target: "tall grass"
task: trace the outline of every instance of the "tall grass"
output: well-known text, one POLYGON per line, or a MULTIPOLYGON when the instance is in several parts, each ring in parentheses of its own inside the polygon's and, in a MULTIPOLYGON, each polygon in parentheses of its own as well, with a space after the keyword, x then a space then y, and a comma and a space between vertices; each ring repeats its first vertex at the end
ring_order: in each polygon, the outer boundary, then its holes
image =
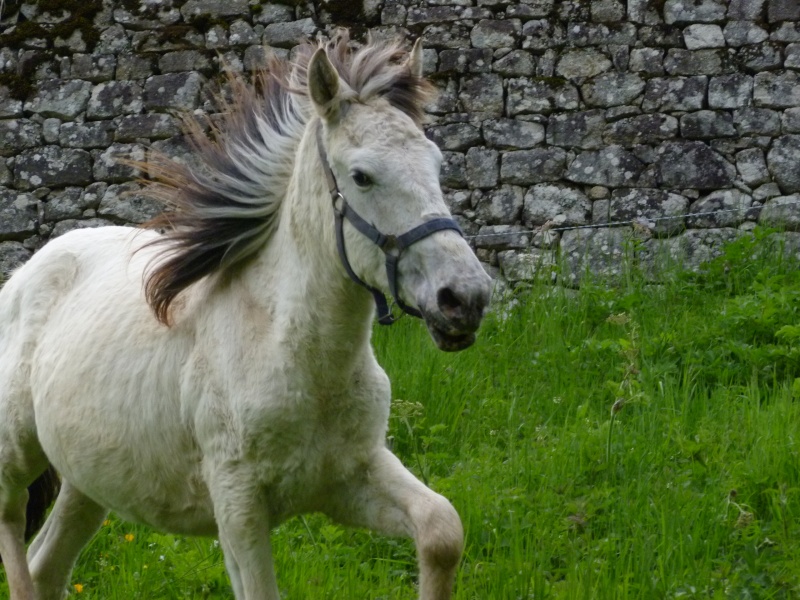
MULTIPOLYGON (((418 476, 452 500, 464 521, 467 544, 454 595, 459 599, 800 598, 800 350, 800 272, 778 252, 764 252, 765 234, 737 242, 699 273, 669 272, 655 285, 633 269, 614 287, 587 281, 579 291, 535 284, 489 316, 476 346, 455 356, 436 351, 421 324, 409 319, 375 333, 376 351, 392 380, 394 403, 389 427, 394 450, 418 476)), ((279 584, 287 599, 415 599, 415 554, 410 542, 341 528, 314 514, 283 525, 273 534, 279 584)), ((82 555, 73 580, 85 598, 231 598, 219 548, 210 540, 190 540, 128 525, 112 518, 82 555)))

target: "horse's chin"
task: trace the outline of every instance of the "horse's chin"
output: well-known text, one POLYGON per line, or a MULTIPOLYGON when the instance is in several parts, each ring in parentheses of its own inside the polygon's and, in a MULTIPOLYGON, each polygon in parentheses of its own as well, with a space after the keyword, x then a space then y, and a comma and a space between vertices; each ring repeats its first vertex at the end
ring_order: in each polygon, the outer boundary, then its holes
POLYGON ((476 336, 475 332, 456 334, 449 333, 440 328, 435 324, 427 320, 426 322, 429 332, 436 345, 440 350, 448 352, 455 352, 463 350, 472 345, 476 341, 476 336))

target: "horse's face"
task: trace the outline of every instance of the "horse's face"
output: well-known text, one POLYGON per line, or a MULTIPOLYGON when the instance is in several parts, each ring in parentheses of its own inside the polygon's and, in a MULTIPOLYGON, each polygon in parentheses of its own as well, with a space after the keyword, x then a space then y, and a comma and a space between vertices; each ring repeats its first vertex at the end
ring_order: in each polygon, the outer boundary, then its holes
MULTIPOLYGON (((325 124, 325 140, 330 165, 342 194, 351 208, 383 234, 398 236, 432 219, 450 216, 439 183, 442 154, 410 117, 381 97, 373 98, 364 103, 348 100, 348 90, 322 53, 317 53, 309 67, 309 85, 312 99, 325 124)), ((397 292, 402 301, 420 311, 437 346, 443 350, 461 350, 472 344, 491 295, 491 280, 462 236, 454 230, 439 230, 403 249, 398 262, 397 292)), ((388 293, 389 284, 382 250, 346 222, 344 231, 347 256, 353 270, 366 283, 388 293)), ((415 48, 408 68, 419 68, 419 50, 415 48)))

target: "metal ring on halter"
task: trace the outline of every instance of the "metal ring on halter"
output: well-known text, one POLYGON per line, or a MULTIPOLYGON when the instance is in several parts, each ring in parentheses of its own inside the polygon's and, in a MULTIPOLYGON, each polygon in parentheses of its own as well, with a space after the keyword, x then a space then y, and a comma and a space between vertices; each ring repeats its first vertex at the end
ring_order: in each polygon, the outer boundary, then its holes
POLYGON ((348 260, 344 240, 343 225, 345 218, 358 231, 380 248, 385 255, 385 265, 390 292, 396 305, 405 313, 419 318, 423 316, 419 310, 408 305, 401 299, 398 285, 399 261, 403 251, 411 245, 432 234, 444 230, 452 230, 458 232, 463 238, 463 232, 457 222, 451 218, 441 217, 427 221, 398 236, 384 234, 364 219, 348 205, 346 199, 339 189, 334 175, 329 164, 322 137, 322 122, 317 127, 316 135, 319 154, 327 182, 334 212, 337 248, 340 259, 350 279, 367 290, 372 294, 376 304, 378 323, 389 326, 399 318, 393 315, 385 296, 381 291, 363 281, 353 270, 348 260), (339 199, 342 207, 337 206, 339 199))

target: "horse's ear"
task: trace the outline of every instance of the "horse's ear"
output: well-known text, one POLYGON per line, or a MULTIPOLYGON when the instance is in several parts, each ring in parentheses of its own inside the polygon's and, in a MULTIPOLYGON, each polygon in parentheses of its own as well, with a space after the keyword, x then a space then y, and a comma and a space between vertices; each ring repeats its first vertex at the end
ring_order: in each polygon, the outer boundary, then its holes
POLYGON ((335 123, 340 118, 342 101, 340 94, 341 87, 339 76, 329 59, 324 49, 320 48, 315 53, 308 64, 308 85, 309 93, 315 108, 321 117, 328 123, 335 123))
POLYGON ((419 77, 423 77, 423 57, 422 38, 420 37, 415 41, 411 51, 410 52, 406 63, 412 75, 419 77))

